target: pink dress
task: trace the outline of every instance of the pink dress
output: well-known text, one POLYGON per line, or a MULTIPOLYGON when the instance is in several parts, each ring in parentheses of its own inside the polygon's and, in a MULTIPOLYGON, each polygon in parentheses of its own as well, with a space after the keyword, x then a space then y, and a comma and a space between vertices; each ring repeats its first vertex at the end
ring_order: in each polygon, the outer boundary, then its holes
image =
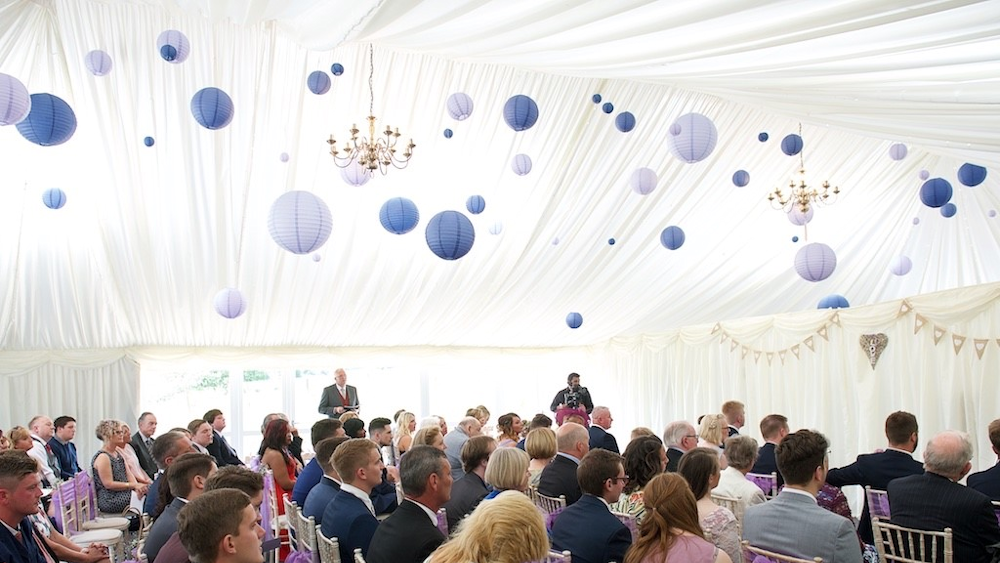
POLYGON ((640 563, 714 563, 716 559, 718 550, 714 545, 698 536, 676 536, 672 546, 665 559, 661 553, 654 553, 644 558, 640 563))

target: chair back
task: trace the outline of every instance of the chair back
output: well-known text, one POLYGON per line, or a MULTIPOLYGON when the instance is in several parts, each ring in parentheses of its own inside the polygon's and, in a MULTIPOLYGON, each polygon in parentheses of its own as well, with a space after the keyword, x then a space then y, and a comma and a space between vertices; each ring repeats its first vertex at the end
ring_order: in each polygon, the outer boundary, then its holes
POLYGON ((301 547, 299 539, 298 522, 298 516, 299 512, 296 504, 290 500, 288 493, 284 493, 282 499, 286 518, 285 521, 289 531, 289 541, 290 549, 294 551, 301 551, 301 547))
POLYGON ((300 510, 296 510, 295 516, 296 524, 295 531, 299 538, 298 543, 300 551, 308 551, 311 555, 311 560, 315 563, 319 563, 316 526, 314 517, 305 517, 300 510))
POLYGON ((871 519, 879 518, 884 521, 890 520, 891 516, 889 502, 887 492, 883 490, 874 489, 866 485, 865 490, 866 499, 868 503, 871 519))
POLYGON ((78 523, 76 514, 75 495, 75 483, 71 480, 67 480, 62 483, 53 491, 52 498, 52 502, 54 506, 54 519, 56 527, 67 537, 79 531, 78 523))
POLYGON ((92 480, 90 476, 87 472, 83 471, 74 476, 73 480, 75 487, 75 500, 79 522, 83 522, 95 519, 97 517, 96 498, 96 491, 92 480))
POLYGON ((741 544, 743 552, 743 559, 744 563, 822 563, 823 559, 819 557, 815 557, 811 559, 806 559, 772 552, 752 545, 747 541, 743 540, 741 544))
POLYGON ((560 495, 558 498, 546 496, 536 491, 535 496, 532 500, 538 508, 542 510, 546 514, 551 514, 555 512, 559 512, 567 506, 565 495, 560 495))
POLYGON ((354 563, 366 563, 365 559, 362 553, 362 548, 354 548, 354 563))
POLYGON ((337 538, 328 538, 322 534, 321 526, 315 526, 315 534, 319 555, 319 559, 321 563, 341 563, 339 548, 339 544, 337 538))
POLYGON ((739 499, 719 494, 713 493, 711 495, 712 502, 731 511, 735 517, 737 522, 737 533, 738 537, 741 537, 742 523, 743 515, 742 504, 739 499))
POLYGON ((440 508, 436 514, 437 523, 437 527, 446 538, 449 536, 449 529, 446 510, 445 508, 440 508))
POLYGON ((769 474, 746 473, 746 478, 760 488, 763 492, 765 497, 769 499, 775 497, 778 493, 777 476, 777 472, 773 472, 769 474))
POLYGON ((627 514, 612 511, 612 514, 622 522, 630 531, 633 541, 638 538, 638 524, 635 517, 627 514))
POLYGON ((550 550, 546 556, 540 563, 571 563, 572 560, 570 551, 558 551, 550 550))
POLYGON ((261 507, 262 526, 265 531, 265 541, 272 539, 278 536, 278 531, 277 527, 278 523, 277 517, 278 515, 276 493, 273 474, 270 470, 266 470, 263 475, 264 486, 263 491, 264 498, 261 507))
POLYGON ((879 557, 879 561, 883 563, 953 563, 952 528, 945 528, 943 532, 921 530, 899 526, 874 517, 873 522, 873 531, 876 549, 879 557))

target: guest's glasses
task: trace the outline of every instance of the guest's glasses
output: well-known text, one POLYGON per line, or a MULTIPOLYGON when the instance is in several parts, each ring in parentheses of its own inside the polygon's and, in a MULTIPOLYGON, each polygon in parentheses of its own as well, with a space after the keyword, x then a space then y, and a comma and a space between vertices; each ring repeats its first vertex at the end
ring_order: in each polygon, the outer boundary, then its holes
POLYGON ((618 477, 610 478, 610 480, 617 483, 620 480, 623 485, 627 485, 630 481, 630 477, 626 475, 626 476, 622 477, 618 477))

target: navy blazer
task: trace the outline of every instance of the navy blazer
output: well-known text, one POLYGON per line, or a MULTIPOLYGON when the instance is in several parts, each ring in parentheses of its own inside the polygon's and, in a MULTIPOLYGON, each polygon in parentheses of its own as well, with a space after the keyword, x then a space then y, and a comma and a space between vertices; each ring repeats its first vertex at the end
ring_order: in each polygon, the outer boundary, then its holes
POLYGON ((223 436, 213 429, 213 440, 206 448, 216 461, 219 467, 230 465, 244 465, 237 453, 223 436))
POLYGON ((617 442, 614 436, 601 427, 596 425, 591 425, 588 431, 590 436, 589 441, 590 449, 603 449, 611 451, 617 454, 620 453, 617 442))
POLYGON ((60 477, 63 481, 71 479, 78 473, 82 471, 78 464, 78 459, 76 446, 71 442, 64 444, 54 437, 47 442, 53 452, 58 462, 60 477))
POLYGON ((432 522, 422 508, 410 500, 404 500, 395 512, 380 524, 374 534, 368 554, 366 558, 367 563, 421 563, 447 539, 432 522))
MULTIPOLYGON (((859 455, 854 463, 842 468, 831 469, 828 473, 827 483, 836 487, 843 487, 847 485, 855 485, 868 486, 880 490, 886 490, 889 482, 897 478, 912 475, 918 475, 923 473, 923 465, 909 454, 896 450, 887 450, 877 453, 859 455)), ((870 511, 866 496, 864 500, 864 506, 858 530, 865 543, 873 545, 874 541, 870 517, 870 511)))
POLYGON ((162 474, 156 475, 148 489, 147 494, 143 501, 143 513, 154 517, 154 513, 158 499, 159 492, 159 488, 161 484, 161 480, 166 481, 162 474))
POLYGON ((567 506, 571 505, 581 498, 582 494, 577 477, 578 463, 563 455, 557 454, 550 464, 543 469, 538 485, 538 491, 543 495, 551 497, 557 497, 561 495, 566 497, 567 506))
POLYGON ((174 498, 172 502, 166 506, 160 516, 156 518, 151 527, 146 538, 144 546, 144 551, 149 561, 151 562, 155 561, 159 551, 166 543, 169 539, 178 529, 177 514, 187 504, 179 498, 174 498))
POLYGON ((326 507, 321 530, 326 538, 338 538, 341 562, 354 562, 354 549, 361 548, 363 556, 367 557, 370 544, 379 522, 362 501, 351 493, 341 490, 334 497, 326 507))
POLYGON ((137 456, 140 465, 150 478, 155 478, 158 471, 157 466, 149 450, 146 446, 140 433, 136 431, 133 435, 130 442, 137 456))
POLYGON ((323 471, 317 459, 315 457, 306 464, 303 470, 298 476, 290 496, 292 501, 299 506, 303 506, 309 493, 316 485, 322 481, 323 471))
MULTIPOLYGON (((7 563, 46 563, 46 558, 40 547, 34 538, 36 533, 33 524, 26 516, 21 521, 18 527, 22 535, 23 542, 16 539, 5 526, 0 525, 0 562, 7 563)), ((57 560, 53 553, 52 559, 57 560)))
POLYGON ((783 478, 777 467, 775 453, 776 445, 768 442, 763 445, 759 450, 758 454, 758 458, 751 470, 752 473, 765 474, 769 474, 773 472, 777 473, 777 483, 779 488, 785 484, 783 478))
POLYGON ((922 474, 895 479, 889 483, 887 488, 892 523, 902 526, 926 530, 941 531, 946 527, 952 528, 954 561, 964 563, 990 563, 991 557, 985 546, 1000 542, 1000 528, 989 497, 977 491, 956 483, 941 475, 926 472, 922 474))
POLYGON ((586 493, 576 502, 561 512, 552 527, 551 535, 552 547, 556 551, 570 550, 573 563, 603 563, 624 561, 625 554, 632 542, 631 532, 608 508, 600 498, 586 493))
POLYGON ((314 518, 317 525, 321 525, 323 520, 323 515, 328 504, 340 490, 340 485, 332 479, 323 476, 317 485, 310 490, 302 507, 302 513, 307 518, 311 516, 314 518))
POLYGON ((994 501, 1000 501, 1000 461, 995 465, 989 469, 969 475, 967 479, 967 483, 969 487, 982 493, 989 497, 994 501))
POLYGON ((667 463, 665 471, 668 472, 677 472, 680 460, 685 452, 684 452, 675 446, 668 446, 666 451, 667 457, 667 463))
POLYGON ((457 525, 465 516, 473 511, 489 492, 487 485, 477 473, 469 472, 459 479, 455 480, 452 487, 449 501, 444 504, 449 530, 454 530, 457 525))

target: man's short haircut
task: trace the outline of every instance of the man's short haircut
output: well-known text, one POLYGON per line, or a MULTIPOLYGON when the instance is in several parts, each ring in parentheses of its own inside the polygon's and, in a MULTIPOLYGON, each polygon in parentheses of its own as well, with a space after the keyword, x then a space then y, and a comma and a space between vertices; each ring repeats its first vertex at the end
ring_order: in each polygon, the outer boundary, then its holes
POLYGON ((479 436, 471 437, 462 447, 460 454, 463 469, 465 473, 470 473, 484 461, 488 460, 489 457, 496 445, 496 440, 489 436, 481 435, 479 436))
POLYGON ((703 498, 710 490, 710 479, 720 469, 719 452, 717 448, 697 447, 683 454, 680 460, 677 471, 688 483, 696 499, 703 498))
POLYGON ((581 377, 578 373, 572 372, 567 376, 567 384, 571 384, 572 379, 581 377))
POLYGON ((996 419, 991 422, 988 427, 988 433, 990 441, 994 449, 1000 452, 1000 419, 996 419))
POLYGON ((739 470, 743 470, 752 468, 757 457, 758 451, 758 443, 753 437, 741 435, 736 435, 725 440, 725 454, 729 465, 739 470))
POLYGON ((622 456, 610 451, 598 448, 590 451, 583 457, 577 469, 577 478, 582 492, 600 497, 603 493, 604 482, 608 479, 618 477, 619 468, 624 466, 622 456))
POLYGON ((444 472, 450 472, 450 466, 444 452, 437 448, 424 445, 419 445, 411 448, 401 459, 399 469, 400 480, 403 492, 408 497, 419 497, 425 493, 428 480, 432 474, 436 474, 440 477, 444 478, 444 472))
POLYGON ((35 416, 31 418, 28 424, 28 428, 33 430, 35 426, 36 422, 37 422, 43 419, 47 418, 46 415, 35 415, 35 416))
POLYGON ((582 442, 589 443, 589 434, 587 430, 584 426, 574 423, 566 422, 557 433, 557 447, 559 452, 570 452, 574 450, 577 443, 582 442))
POLYGON ((828 440, 820 433, 804 429, 801 429, 793 433, 788 434, 777 447, 775 452, 778 469, 786 483, 794 485, 805 485, 810 481, 816 468, 823 465, 829 446, 828 440))
POLYGON ((20 450, 10 450, 0 453, 0 487, 11 491, 15 489, 23 478, 38 471, 38 464, 36 460, 20 450))
POLYGON ((314 449, 316 448, 321 441, 333 437, 339 429, 343 428, 343 422, 338 419, 325 418, 319 420, 312 425, 310 432, 311 443, 314 449))
POLYGON ((244 509, 250 505, 250 496, 239 490, 225 488, 206 492, 186 505, 177 515, 178 534, 182 544, 194 563, 212 563, 216 560, 220 543, 226 535, 238 536, 240 532, 239 527, 242 522, 244 509))
POLYGON ((57 430, 65 427, 72 422, 76 422, 76 419, 72 417, 67 415, 57 417, 54 421, 54 428, 57 430))
POLYGON ((142 424, 144 420, 148 417, 153 415, 153 413, 148 411, 141 413, 137 421, 138 424, 142 424))
POLYGON ((167 470, 165 474, 170 491, 173 496, 187 499, 191 492, 193 479, 197 474, 206 479, 215 465, 215 460, 211 455, 191 452, 178 456, 167 470))
POLYGON ((211 425, 207 420, 201 419, 195 419, 190 421, 187 427, 187 431, 193 435, 197 433, 198 430, 202 425, 207 423, 211 425))
POLYGON ((664 430, 663 441, 666 446, 679 446, 686 436, 697 433, 692 430, 693 426, 687 421, 675 421, 668 424, 664 430))
POLYGON ((924 451, 924 460, 925 470, 940 475, 949 476, 961 474, 966 464, 972 459, 973 451, 973 444, 966 433, 957 431, 943 431, 931 438, 924 451))
POLYGON ((722 404, 721 409, 722 414, 726 415, 727 419, 732 415, 734 415, 745 409, 745 405, 741 402, 733 400, 729 400, 722 404))
POLYGON ((885 434, 890 444, 903 444, 907 442, 912 434, 918 432, 918 425, 916 417, 911 413, 903 411, 896 411, 888 416, 885 422, 885 434))
POLYGON ((354 482, 357 478, 356 474, 357 470, 371 462, 371 451, 378 451, 375 443, 366 439, 351 439, 337 447, 333 455, 333 465, 342 481, 349 484, 354 482))
POLYGON ((537 428, 551 428, 553 422, 552 418, 545 414, 539 413, 534 416, 531 420, 528 427, 529 431, 533 430, 537 428))
POLYGON ((220 468, 206 481, 205 488, 206 492, 211 490, 227 488, 238 489, 251 497, 255 496, 264 489, 263 475, 253 471, 243 466, 234 465, 220 468))
POLYGON ((345 421, 342 415, 343 428, 345 431, 345 435, 351 438, 358 438, 360 433, 364 430, 365 426, 364 422, 353 413, 343 413, 346 414, 354 414, 354 418, 347 418, 345 421))
POLYGON ((378 417, 371 420, 369 424, 368 430, 369 434, 373 434, 377 432, 384 432, 386 428, 390 428, 392 423, 388 418, 382 417, 378 417))
POLYGON ((274 420, 278 419, 282 419, 288 421, 287 415, 285 415, 282 413, 268 413, 264 418, 261 427, 261 432, 263 435, 266 430, 267 425, 274 420))
POLYGON ((214 426, 214 422, 215 418, 223 414, 220 409, 211 409, 204 414, 203 419, 210 424, 214 426))
POLYGON ((534 429, 530 431, 525 439, 525 450, 532 459, 549 459, 555 456, 557 452, 557 441, 555 432, 547 427, 534 429))
POLYGON ((342 444, 350 440, 348 436, 341 436, 322 439, 315 447, 315 455, 317 462, 323 470, 324 474, 329 472, 333 468, 332 463, 332 457, 337 448, 342 444))
POLYGON ((158 437, 153 443, 151 454, 159 469, 166 469, 166 459, 172 457, 176 457, 191 450, 182 445, 182 440, 187 439, 186 435, 180 432, 172 430, 158 437))
POLYGON ((770 439, 778 435, 781 430, 788 428, 788 418, 779 414, 769 414, 762 419, 760 423, 760 428, 761 434, 765 440, 770 439))

